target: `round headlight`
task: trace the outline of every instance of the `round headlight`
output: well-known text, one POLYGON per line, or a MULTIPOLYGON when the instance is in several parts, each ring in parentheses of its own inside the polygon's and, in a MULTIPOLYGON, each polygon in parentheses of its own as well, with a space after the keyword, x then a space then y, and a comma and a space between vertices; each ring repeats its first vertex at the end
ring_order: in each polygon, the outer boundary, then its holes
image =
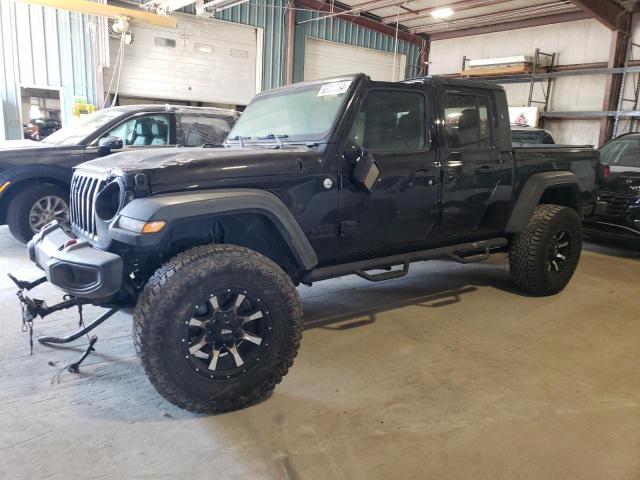
POLYGON ((123 191, 119 182, 115 181, 109 184, 100 191, 96 199, 95 206, 95 212, 98 218, 103 221, 109 221, 117 214, 120 209, 123 196, 123 191))

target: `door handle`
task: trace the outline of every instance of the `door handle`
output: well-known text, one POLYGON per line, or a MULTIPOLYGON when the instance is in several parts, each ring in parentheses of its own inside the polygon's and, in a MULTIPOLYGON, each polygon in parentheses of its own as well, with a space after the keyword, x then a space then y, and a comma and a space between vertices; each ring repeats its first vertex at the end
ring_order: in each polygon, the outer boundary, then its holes
POLYGON ((475 170, 476 175, 488 175, 498 173, 502 170, 499 168, 495 168, 488 165, 483 165, 475 170))

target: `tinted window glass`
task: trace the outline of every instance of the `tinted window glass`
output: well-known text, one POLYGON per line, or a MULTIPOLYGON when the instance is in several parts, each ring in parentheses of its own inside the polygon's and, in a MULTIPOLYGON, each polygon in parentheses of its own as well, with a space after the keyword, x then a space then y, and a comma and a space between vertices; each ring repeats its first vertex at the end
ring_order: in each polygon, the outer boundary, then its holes
POLYGON ((446 94, 444 107, 447 142, 450 147, 471 149, 476 148, 488 148, 491 144, 492 120, 490 105, 491 101, 489 97, 483 96, 456 94, 446 94))
POLYGON ((622 166, 640 168, 640 140, 636 137, 629 136, 609 142, 600 149, 600 161, 604 164, 615 166, 622 166))
POLYGON ((218 145, 223 143, 232 127, 230 120, 226 118, 196 114, 177 114, 176 126, 180 143, 185 146, 200 146, 204 144, 214 144, 218 145))
POLYGON ((121 138, 125 145, 139 146, 160 145, 167 145, 169 142, 169 118, 165 115, 149 115, 132 118, 120 124, 103 136, 113 136, 121 138))
POLYGON ((426 131, 426 110, 424 98, 422 94, 411 92, 389 91, 373 91, 367 96, 364 104, 352 128, 351 137, 356 144, 368 149, 409 151, 423 149, 425 145, 426 131))

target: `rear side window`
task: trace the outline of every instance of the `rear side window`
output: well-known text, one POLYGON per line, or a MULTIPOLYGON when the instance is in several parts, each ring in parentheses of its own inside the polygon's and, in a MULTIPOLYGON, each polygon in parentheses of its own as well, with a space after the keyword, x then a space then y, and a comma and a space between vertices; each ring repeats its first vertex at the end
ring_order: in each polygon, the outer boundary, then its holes
POLYGON ((444 98, 445 129, 448 145, 453 148, 468 149, 479 149, 488 148, 492 143, 493 119, 490 96, 482 95, 447 93, 444 98))
POLYGON ((423 149, 425 145, 426 133, 426 109, 424 96, 416 92, 388 91, 373 91, 368 94, 352 128, 350 138, 358 145, 371 150, 410 151, 423 149))
POLYGON ((176 117, 176 126, 179 144, 186 146, 200 146, 204 144, 222 144, 226 138, 232 126, 231 121, 227 118, 210 115, 194 114, 178 114, 176 117))

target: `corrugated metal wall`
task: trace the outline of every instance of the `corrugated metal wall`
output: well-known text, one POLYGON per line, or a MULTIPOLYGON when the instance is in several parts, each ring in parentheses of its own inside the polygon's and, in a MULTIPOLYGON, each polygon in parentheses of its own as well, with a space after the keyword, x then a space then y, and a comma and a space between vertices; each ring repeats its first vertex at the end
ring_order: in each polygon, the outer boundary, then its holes
MULTIPOLYGON (((389 52, 393 52, 395 48, 395 38, 337 18, 330 18, 303 23, 296 26, 296 35, 294 61, 294 81, 302 81, 304 69, 304 37, 308 36, 324 40, 389 52)), ((397 53, 407 55, 407 66, 404 78, 413 78, 418 75, 420 55, 420 46, 399 39, 397 53)), ((299 10, 296 16, 296 21, 300 22, 325 16, 327 13, 299 10)))
POLYGON ((96 28, 90 28, 91 21, 89 16, 3 0, 0 0, 0 78, 3 84, 0 90, 3 106, 3 124, 6 138, 22 138, 22 132, 20 114, 21 86, 62 88, 63 120, 68 122, 74 95, 86 96, 89 103, 97 103, 96 94, 95 50, 92 39, 92 32, 96 28))

